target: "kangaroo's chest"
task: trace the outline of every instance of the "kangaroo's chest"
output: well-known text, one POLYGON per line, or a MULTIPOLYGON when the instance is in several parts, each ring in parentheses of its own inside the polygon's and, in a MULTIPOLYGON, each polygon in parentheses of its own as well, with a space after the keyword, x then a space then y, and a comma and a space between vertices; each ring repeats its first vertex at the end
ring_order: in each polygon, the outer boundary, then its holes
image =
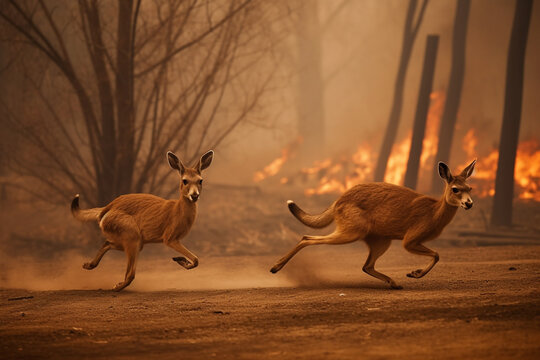
POLYGON ((182 216, 179 216, 172 219, 169 225, 169 228, 164 232, 163 237, 169 237, 177 239, 180 239, 186 236, 190 231, 195 221, 196 215, 196 211, 189 211, 182 213, 182 216))

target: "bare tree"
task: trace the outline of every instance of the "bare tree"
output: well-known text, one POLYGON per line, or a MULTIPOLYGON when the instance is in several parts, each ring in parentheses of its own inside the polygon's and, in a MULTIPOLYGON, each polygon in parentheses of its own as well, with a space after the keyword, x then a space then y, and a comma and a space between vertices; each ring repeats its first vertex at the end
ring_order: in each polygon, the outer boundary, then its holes
POLYGON ((525 56, 533 0, 517 0, 508 53, 506 76, 505 100, 500 140, 498 161, 494 196, 491 220, 491 224, 497 226, 512 226, 515 161, 518 143, 521 118, 522 100, 525 56))
POLYGON ((31 90, 29 97, 19 101, 18 108, 4 98, 0 102, 1 109, 10 125, 33 150, 20 155, 16 171, 36 180, 44 186, 44 192, 29 188, 35 195, 50 201, 64 201, 78 191, 92 204, 103 204, 122 193, 160 190, 171 172, 158 171, 167 149, 181 152, 184 158, 192 161, 202 151, 216 146, 255 110, 273 77, 275 64, 268 60, 275 38, 271 22, 279 18, 277 6, 256 0, 211 1, 185 0, 148 1, 132 0, 107 1, 87 0, 60 5, 43 0, 14 1, 10 0, 0 5, 0 17, 4 27, 12 33, 4 39, 13 47, 26 46, 32 53, 32 59, 18 58, 17 69, 31 90), (33 111, 27 107, 31 104, 41 111, 33 111))
POLYGON ((417 184, 419 170, 426 124, 430 101, 430 94, 431 94, 437 54, 439 37, 436 35, 428 35, 426 43, 426 47, 423 65, 422 75, 415 116, 412 136, 406 172, 404 178, 404 186, 415 189, 417 184))
POLYGON ((394 92, 392 105, 385 133, 378 156, 377 162, 374 174, 374 181, 383 181, 386 172, 387 164, 396 137, 400 119, 403 100, 403 96, 406 73, 414 44, 418 31, 424 15, 428 0, 424 0, 420 8, 419 13, 415 23, 414 21, 417 5, 417 0, 410 0, 403 32, 403 39, 400 59, 394 87, 394 92))
MULTIPOLYGON (((461 98, 461 94, 465 72, 465 57, 466 39, 468 20, 470 8, 470 0, 458 0, 456 10, 454 24, 452 43, 452 60, 450 76, 447 95, 439 131, 437 150, 434 167, 436 170, 438 161, 442 161, 448 163, 450 159, 450 152, 452 144, 456 120, 461 98)), ((440 181, 438 173, 434 171, 431 185, 432 193, 439 193, 443 190, 444 183, 440 181)))

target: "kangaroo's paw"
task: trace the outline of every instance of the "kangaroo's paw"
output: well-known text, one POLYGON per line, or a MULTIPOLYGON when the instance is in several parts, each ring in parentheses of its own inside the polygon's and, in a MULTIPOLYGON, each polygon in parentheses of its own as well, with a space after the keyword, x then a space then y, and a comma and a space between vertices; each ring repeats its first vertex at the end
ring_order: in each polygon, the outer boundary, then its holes
POLYGON ((84 263, 82 267, 87 270, 91 270, 95 268, 96 267, 98 266, 96 265, 95 265, 89 262, 85 263, 84 263))
POLYGON ((422 278, 420 277, 424 276, 423 271, 422 269, 418 269, 414 271, 411 271, 413 272, 407 274, 407 277, 416 278, 422 278))
POLYGON ((193 267, 190 261, 183 257, 174 257, 173 260, 183 267, 187 269, 189 269, 193 267))

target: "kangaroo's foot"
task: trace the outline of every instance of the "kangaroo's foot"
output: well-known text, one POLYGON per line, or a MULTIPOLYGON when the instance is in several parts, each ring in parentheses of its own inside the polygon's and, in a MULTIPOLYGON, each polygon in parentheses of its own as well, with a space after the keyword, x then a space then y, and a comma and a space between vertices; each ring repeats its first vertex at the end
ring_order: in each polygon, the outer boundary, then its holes
POLYGON ((414 278, 420 278, 424 276, 425 274, 423 270, 422 269, 418 269, 416 270, 411 272, 406 275, 407 277, 414 278))
POLYGON ((128 276, 125 280, 125 281, 119 283, 114 286, 112 290, 117 292, 122 290, 128 286, 129 285, 130 285, 134 278, 134 276, 128 276))
POLYGON ((390 283, 390 285, 391 289, 398 290, 404 289, 403 288, 403 287, 397 284, 392 280, 390 283))
POLYGON ((122 290, 130 284, 125 282, 121 282, 117 284, 113 287, 112 291, 113 290, 118 292, 122 290))
POLYGON ((271 269, 270 272, 272 273, 276 273, 283 268, 284 264, 282 264, 280 262, 276 263, 271 269))
POLYGON ((184 257, 174 257, 173 260, 186 269, 191 269, 197 266, 198 264, 198 262, 193 262, 195 263, 190 262, 189 260, 184 257))
POLYGON ((90 262, 86 262, 88 263, 84 263, 82 267, 87 270, 91 270, 97 267, 97 264, 92 263, 90 262))

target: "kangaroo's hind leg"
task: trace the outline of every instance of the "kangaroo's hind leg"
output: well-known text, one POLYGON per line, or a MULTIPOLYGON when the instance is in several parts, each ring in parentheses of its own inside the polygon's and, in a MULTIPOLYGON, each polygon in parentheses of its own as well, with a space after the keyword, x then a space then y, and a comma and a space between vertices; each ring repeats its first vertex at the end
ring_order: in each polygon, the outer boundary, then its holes
POLYGON ((396 284, 394 280, 387 276, 379 272, 374 269, 375 263, 379 257, 383 255, 388 249, 391 243, 391 240, 374 239, 366 240, 365 241, 368 246, 370 251, 365 263, 363 267, 363 271, 370 275, 387 283, 394 289, 402 289, 402 287, 396 284))
POLYGON ((127 266, 124 281, 120 282, 114 286, 113 290, 120 291, 129 285, 135 277, 136 266, 139 253, 142 247, 142 240, 140 232, 136 222, 132 216, 124 213, 118 213, 112 214, 108 213, 101 221, 100 226, 103 232, 111 246, 117 249, 123 249, 127 258, 127 266))
POLYGON ((124 281, 121 282, 114 286, 113 290, 119 291, 131 284, 135 277, 136 266, 140 249, 140 245, 138 241, 136 242, 130 242, 123 247, 127 257, 127 266, 124 281))
POLYGON ((334 245, 344 244, 356 241, 360 235, 352 232, 340 232, 338 228, 336 231, 328 235, 324 236, 316 236, 304 235, 301 240, 292 250, 279 260, 275 264, 270 271, 274 273, 278 272, 292 257, 302 249, 307 246, 314 245, 321 245, 325 244, 334 245))
POLYGON ((89 262, 84 263, 83 266, 84 269, 91 270, 98 266, 98 265, 105 254, 107 252, 112 248, 112 245, 107 241, 105 241, 101 248, 98 251, 95 257, 89 262))

